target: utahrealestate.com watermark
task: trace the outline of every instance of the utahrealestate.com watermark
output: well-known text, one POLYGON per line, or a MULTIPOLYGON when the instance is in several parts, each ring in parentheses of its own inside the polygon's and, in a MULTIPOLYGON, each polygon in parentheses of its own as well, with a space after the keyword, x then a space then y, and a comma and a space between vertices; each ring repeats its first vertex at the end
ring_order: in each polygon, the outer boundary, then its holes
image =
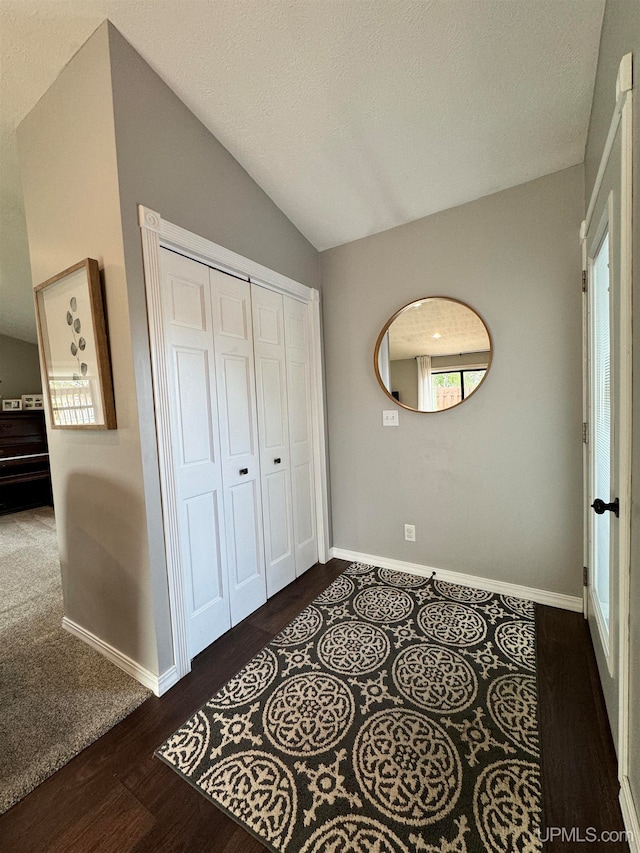
POLYGON ((568 842, 597 843, 614 843, 625 842, 629 843, 633 840, 631 831, 616 830, 608 831, 604 830, 600 831, 593 827, 581 828, 583 827, 559 827, 549 826, 539 832, 539 838, 544 843, 556 841, 568 842))

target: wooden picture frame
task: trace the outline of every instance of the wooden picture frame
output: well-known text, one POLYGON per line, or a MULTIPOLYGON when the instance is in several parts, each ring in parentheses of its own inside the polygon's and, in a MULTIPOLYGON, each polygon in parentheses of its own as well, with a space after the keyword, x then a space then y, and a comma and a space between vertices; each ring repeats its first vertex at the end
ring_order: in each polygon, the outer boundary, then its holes
POLYGON ((35 287, 34 294, 40 351, 45 377, 43 390, 47 397, 51 427, 57 429, 116 429, 116 417, 98 261, 87 258, 35 287))

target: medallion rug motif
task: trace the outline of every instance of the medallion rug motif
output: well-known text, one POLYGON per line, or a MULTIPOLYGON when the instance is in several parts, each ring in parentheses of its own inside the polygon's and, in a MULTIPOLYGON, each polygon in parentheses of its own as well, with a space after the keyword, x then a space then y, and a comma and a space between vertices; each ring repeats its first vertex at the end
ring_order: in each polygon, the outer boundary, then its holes
POLYGON ((271 850, 281 853, 472 853, 531 853, 540 850, 541 802, 536 677, 534 605, 529 601, 355 562, 158 749, 158 756, 271 850))

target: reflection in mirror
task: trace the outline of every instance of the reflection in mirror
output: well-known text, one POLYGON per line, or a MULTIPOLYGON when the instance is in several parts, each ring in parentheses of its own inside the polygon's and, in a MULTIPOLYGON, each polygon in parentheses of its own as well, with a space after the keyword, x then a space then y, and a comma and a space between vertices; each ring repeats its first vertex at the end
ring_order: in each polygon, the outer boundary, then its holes
POLYGON ((486 325, 477 313, 463 302, 447 297, 429 297, 411 303, 398 311, 386 324, 379 335, 374 354, 374 363, 376 375, 385 392, 403 407, 419 412, 435 412, 454 407, 472 395, 483 382, 491 363, 492 352, 491 339, 486 325))

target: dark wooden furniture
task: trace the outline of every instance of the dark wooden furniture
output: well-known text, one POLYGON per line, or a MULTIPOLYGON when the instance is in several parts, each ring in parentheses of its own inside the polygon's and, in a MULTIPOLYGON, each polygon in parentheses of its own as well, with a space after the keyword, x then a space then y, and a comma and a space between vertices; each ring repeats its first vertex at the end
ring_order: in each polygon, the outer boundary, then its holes
POLYGON ((5 514, 52 503, 51 486, 48 449, 44 415, 43 410, 29 410, 25 411, 0 413, 0 514, 5 514))

